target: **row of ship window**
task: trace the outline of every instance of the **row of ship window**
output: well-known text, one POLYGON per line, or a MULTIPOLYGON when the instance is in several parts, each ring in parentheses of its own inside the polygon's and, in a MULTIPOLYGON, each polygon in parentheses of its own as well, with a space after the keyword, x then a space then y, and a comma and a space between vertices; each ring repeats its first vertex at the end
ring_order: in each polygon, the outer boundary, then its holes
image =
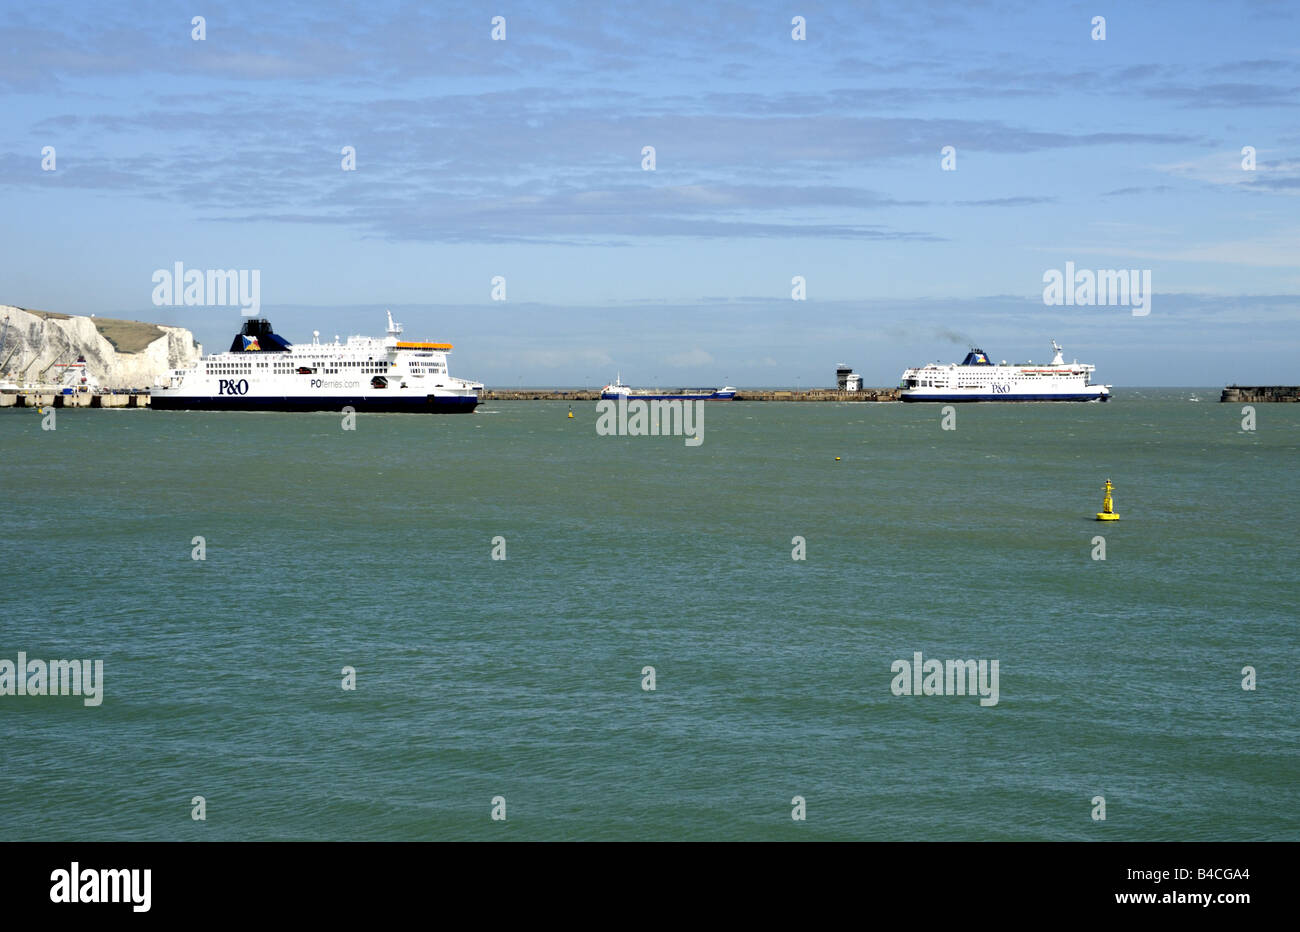
MULTIPOLYGON (((253 363, 215 363, 207 366, 208 372, 252 372, 253 363)), ((373 368, 378 372, 387 368, 386 365, 370 363, 333 363, 333 365, 341 365, 348 368, 357 367, 373 368)), ((276 363, 276 368, 285 372, 298 369, 299 365, 312 365, 317 368, 325 363, 276 363)), ((256 368, 263 369, 268 368, 269 363, 256 363, 256 368)))
MULTIPOLYGON (((946 381, 921 380, 920 385, 927 387, 943 387, 950 384, 946 381)), ((1033 374, 1020 376, 1009 376, 1001 377, 1011 380, 1017 380, 1031 378, 1039 378, 1043 376, 1042 372, 1033 374)), ((985 383, 958 383, 958 387, 967 387, 976 388, 983 387, 985 383)))
MULTIPOLYGON (((232 364, 210 364, 205 367, 206 373, 227 374, 250 373, 255 366, 259 368, 268 368, 271 363, 253 363, 232 364)), ((389 367, 383 363, 355 361, 351 362, 334 363, 335 367, 362 368, 365 373, 386 373, 389 367)), ((279 373, 295 373, 300 365, 307 366, 307 363, 284 363, 276 362, 275 371, 279 373)), ((412 371, 438 372, 445 371, 441 365, 426 366, 423 370, 417 365, 411 365, 412 371)), ((338 374, 339 368, 324 369, 322 374, 338 374)), ((319 362, 309 364, 315 367, 322 366, 319 362)))
MULTIPOLYGON (((948 387, 949 383, 945 381, 925 380, 918 380, 917 387, 948 387)), ((1004 377, 1010 380, 1019 380, 1033 378, 1040 378, 1045 374, 1041 373, 1034 373, 1021 376, 1010 376, 1004 377)), ((981 388, 985 387, 985 383, 958 383, 957 388, 981 388)))

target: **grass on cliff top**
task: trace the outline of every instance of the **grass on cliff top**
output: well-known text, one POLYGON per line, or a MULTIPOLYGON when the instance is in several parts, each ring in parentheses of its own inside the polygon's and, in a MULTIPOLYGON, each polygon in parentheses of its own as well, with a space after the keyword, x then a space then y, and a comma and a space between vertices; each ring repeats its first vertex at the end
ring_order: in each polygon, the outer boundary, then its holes
POLYGON ((94 321, 99 332, 121 353, 134 353, 142 351, 155 340, 165 335, 164 331, 156 325, 135 321, 99 318, 95 317, 94 321))
MULTIPOLYGON (((136 353, 142 351, 152 342, 166 334, 157 325, 135 321, 95 317, 93 320, 99 333, 104 336, 117 351, 123 353, 136 353)), ((28 313, 44 318, 53 319, 69 319, 71 315, 61 313, 23 309, 28 313)))

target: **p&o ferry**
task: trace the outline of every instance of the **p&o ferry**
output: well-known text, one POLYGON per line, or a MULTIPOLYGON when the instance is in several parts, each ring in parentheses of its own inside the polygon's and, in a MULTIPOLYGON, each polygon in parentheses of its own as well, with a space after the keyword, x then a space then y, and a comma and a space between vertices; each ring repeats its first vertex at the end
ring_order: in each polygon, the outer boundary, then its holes
POLYGON ((1044 401, 1108 401, 1111 394, 1110 386, 1091 382, 1094 365, 1063 361, 1063 349, 1053 340, 1054 357, 1048 365, 992 363, 982 349, 972 347, 962 362, 943 365, 937 363, 907 369, 902 373, 900 398, 905 402, 1044 401))
POLYGON ((348 405, 358 412, 472 413, 479 403, 483 384, 449 376, 446 360, 452 344, 400 340, 403 329, 388 312, 388 331, 384 339, 351 335, 346 342, 321 343, 317 330, 311 344, 292 344, 274 332, 266 319, 248 319, 227 352, 207 355, 191 368, 172 370, 166 386, 153 390, 150 406, 160 410, 192 410, 337 411, 348 405))

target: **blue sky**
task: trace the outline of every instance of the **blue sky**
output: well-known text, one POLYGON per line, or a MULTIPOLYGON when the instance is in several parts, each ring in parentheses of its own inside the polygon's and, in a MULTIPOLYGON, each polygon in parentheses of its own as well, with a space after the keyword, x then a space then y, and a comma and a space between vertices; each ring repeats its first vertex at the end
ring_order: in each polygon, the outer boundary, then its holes
POLYGON ((894 384, 902 367, 959 355, 968 340, 1007 360, 1044 359, 1053 338, 1116 385, 1300 382, 1300 13, 1293 3, 787 3, 777 4, 254 4, 10 5, 0 12, 0 200, 0 303, 189 326, 210 350, 224 347, 241 321, 238 309, 154 307, 152 272, 173 267, 261 269, 263 311, 288 338, 379 331, 390 306, 409 334, 453 341, 452 372, 496 384, 603 384, 619 369, 629 383, 827 384, 838 361, 854 364, 870 384, 894 384), (1154 294, 1150 316, 1134 317, 1126 307, 1044 307, 1042 275, 1069 262, 1086 269, 1151 269, 1154 294), (807 301, 790 300, 792 276, 807 279, 807 301), (341 171, 341 148, 356 147, 357 171, 341 171), (490 300, 492 277, 506 277, 507 301, 490 300), (941 148, 955 146, 957 170, 941 171, 941 148), (56 147, 57 170, 41 171, 42 147, 56 147), (491 41, 494 15, 506 17, 506 41, 491 41), (206 17, 206 40, 192 40, 192 16, 206 17), (793 16, 805 17, 807 40, 791 40, 793 16), (656 147, 656 171, 641 170, 645 145, 656 147), (1256 171, 1241 169, 1245 145, 1256 148, 1256 171), (1096 15, 1106 16, 1106 40, 1091 39, 1096 15))

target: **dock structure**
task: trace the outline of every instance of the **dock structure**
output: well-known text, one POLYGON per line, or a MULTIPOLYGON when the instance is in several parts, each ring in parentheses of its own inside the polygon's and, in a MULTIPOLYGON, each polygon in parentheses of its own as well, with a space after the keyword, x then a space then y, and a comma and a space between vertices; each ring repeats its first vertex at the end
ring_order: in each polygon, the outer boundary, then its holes
POLYGON ((150 396, 149 392, 125 393, 102 393, 80 392, 69 394, 36 391, 0 392, 0 407, 35 408, 51 407, 58 408, 145 408, 150 406, 150 396))
POLYGON ((1232 385, 1223 389, 1219 402, 1238 403, 1293 403, 1300 402, 1300 386, 1242 386, 1232 385))

